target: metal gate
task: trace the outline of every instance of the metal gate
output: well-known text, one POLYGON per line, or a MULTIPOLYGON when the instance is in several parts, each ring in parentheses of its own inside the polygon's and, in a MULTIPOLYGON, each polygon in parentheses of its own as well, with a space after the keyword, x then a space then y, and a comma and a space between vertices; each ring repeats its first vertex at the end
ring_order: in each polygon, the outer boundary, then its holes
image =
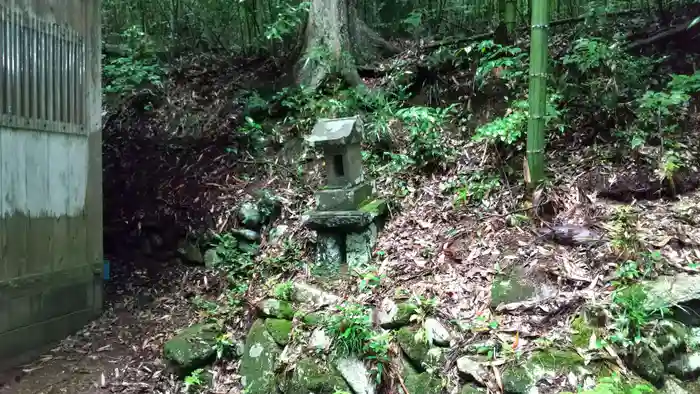
POLYGON ((18 356, 37 351, 75 331, 100 312, 102 301, 102 224, 101 165, 100 0, 0 0, 0 360, 6 364, 22 361, 18 356))

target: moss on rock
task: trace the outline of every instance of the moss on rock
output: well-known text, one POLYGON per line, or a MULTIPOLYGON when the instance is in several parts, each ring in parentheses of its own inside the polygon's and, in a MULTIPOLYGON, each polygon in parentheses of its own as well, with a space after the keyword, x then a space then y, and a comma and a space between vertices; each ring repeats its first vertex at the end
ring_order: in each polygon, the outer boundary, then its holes
POLYGON ((336 370, 328 367, 327 363, 320 363, 313 359, 309 358, 305 358, 297 361, 292 377, 288 382, 284 390, 285 394, 306 394, 310 393, 321 394, 333 394, 339 391, 351 392, 347 384, 336 370))
POLYGON ((653 352, 646 346, 643 346, 636 349, 628 358, 628 363, 630 366, 638 375, 652 383, 657 384, 662 381, 664 377, 665 367, 657 354, 653 352))
POLYGON ((422 372, 426 369, 423 364, 426 361, 430 347, 427 341, 417 340, 416 335, 418 331, 416 329, 408 327, 404 327, 397 331, 396 338, 401 348, 413 365, 417 370, 422 372))
POLYGON ((400 394, 411 394, 415 393, 428 394, 438 394, 442 392, 443 384, 441 379, 427 372, 420 373, 404 358, 402 359, 403 371, 403 381, 408 393, 404 393, 402 387, 398 390, 400 394))
POLYGON ((537 289, 534 284, 526 280, 524 272, 520 269, 513 268, 510 272, 496 275, 492 283, 491 294, 491 304, 494 308, 502 303, 508 303, 527 300, 537 295, 537 289))
POLYGON ((265 319, 265 326, 268 332, 276 343, 281 346, 286 346, 289 342, 290 336, 292 329, 292 322, 288 320, 271 318, 265 319))
POLYGON ((302 323, 307 326, 312 327, 317 327, 323 324, 325 318, 323 314, 321 313, 316 312, 312 312, 307 314, 302 317, 302 323))
POLYGON ((276 379, 275 374, 275 363, 281 352, 280 348, 266 329, 263 320, 257 319, 253 324, 246 338, 244 353, 242 357, 239 373, 242 377, 242 382, 246 390, 246 394, 266 394, 274 392, 276 379))
POLYGON ((164 357, 177 371, 181 375, 186 375, 197 369, 205 366, 214 360, 215 356, 215 347, 216 339, 219 333, 215 326, 211 324, 198 324, 185 329, 176 334, 173 338, 166 342, 164 346, 164 357))
POLYGON ((571 351, 556 349, 537 350, 526 360, 520 364, 507 367, 502 374, 502 380, 505 392, 508 394, 518 394, 527 393, 537 381, 547 376, 557 376, 579 371, 585 368, 583 358, 575 352, 571 351))
POLYGON ((459 393, 462 394, 485 394, 486 390, 473 384, 465 384, 461 389, 459 393))
POLYGON ((527 393, 535 382, 534 378, 530 374, 524 366, 512 366, 504 370, 501 377, 505 394, 522 394, 527 393))
POLYGON ((292 320, 296 312, 291 303, 275 299, 264 299, 258 306, 259 311, 263 317, 269 317, 288 320, 292 320))

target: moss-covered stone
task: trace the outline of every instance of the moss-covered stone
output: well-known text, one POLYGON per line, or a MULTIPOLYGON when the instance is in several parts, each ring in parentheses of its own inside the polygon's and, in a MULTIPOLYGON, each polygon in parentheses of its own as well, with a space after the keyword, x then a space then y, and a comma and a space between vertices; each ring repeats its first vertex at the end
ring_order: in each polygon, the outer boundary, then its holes
POLYGON ((416 338, 417 330, 409 327, 403 327, 397 332, 396 337, 401 348, 416 369, 421 372, 425 371, 424 362, 426 361, 430 347, 426 340, 420 340, 424 338, 416 338))
POLYGON ((511 366, 504 370, 501 377, 505 394, 521 394, 528 393, 535 381, 526 368, 522 366, 511 366))
POLYGON ((663 380, 665 369, 664 365, 657 354, 653 352, 646 346, 639 346, 628 358, 628 363, 631 369, 635 371, 638 375, 652 383, 657 384, 663 380))
POLYGON ((653 349, 661 359, 663 361, 671 359, 678 353, 685 350, 686 345, 690 337, 690 331, 685 325, 673 320, 661 320, 656 326, 656 332, 652 334, 654 338, 653 349))
POLYGON ((269 317, 288 320, 293 320, 294 316, 296 312, 291 303, 286 301, 282 301, 275 299, 265 299, 258 305, 258 309, 263 317, 269 317))
POLYGON ((339 391, 351 392, 347 384, 336 370, 328 367, 328 363, 318 363, 316 359, 304 358, 297 362, 291 378, 287 384, 284 391, 287 394, 306 394, 310 393, 321 394, 333 394, 339 391))
POLYGON ((411 316, 416 313, 416 307, 414 304, 406 303, 399 303, 390 311, 385 311, 383 316, 380 316, 379 322, 382 328, 389 329, 397 329, 409 325, 411 316))
POLYGON ((541 379, 548 376, 558 376, 565 375, 571 372, 584 372, 584 361, 582 357, 575 352, 557 349, 536 350, 527 360, 518 365, 511 365, 504 370, 502 377, 505 393, 510 394, 520 394, 529 392, 535 383, 541 379))
POLYGON ((547 349, 533 352, 529 359, 530 363, 533 363, 545 369, 549 370, 567 372, 574 370, 576 368, 584 365, 584 360, 577 352, 557 349, 547 349))
POLYGON ((441 379, 427 372, 419 373, 404 357, 402 360, 403 369, 402 367, 403 381, 408 393, 404 393, 403 389, 399 388, 398 390, 400 394, 411 394, 415 393, 428 394, 438 394, 442 392, 443 384, 441 379))
POLYGON ((321 326, 325 318, 323 314, 321 313, 314 312, 306 314, 302 317, 302 323, 310 327, 316 327, 321 326))
POLYGON ((479 387, 474 384, 465 384, 461 389, 459 393, 462 394, 485 394, 486 392, 487 391, 483 388, 479 387))
POLYGON ((491 306, 496 307, 502 303, 508 303, 522 301, 532 298, 537 295, 537 289, 534 283, 527 281, 525 277, 525 273, 520 268, 513 268, 507 272, 496 275, 492 283, 491 294, 491 306))
POLYGON ((281 350, 270 334, 267 331, 263 320, 257 319, 253 324, 246 338, 244 353, 241 360, 240 371, 242 378, 242 382, 248 394, 266 394, 275 392, 275 364, 277 359, 281 353, 281 350))
POLYGON ((292 329, 292 322, 288 320, 271 318, 265 319, 265 326, 268 332, 276 343, 281 346, 286 346, 289 342, 290 336, 292 329))
POLYGON ((604 333, 600 327, 596 327, 589 323, 584 316, 578 316, 571 322, 571 327, 573 332, 571 338, 574 345, 578 348, 586 349, 589 348, 590 342, 592 337, 601 338, 604 333))
POLYGON ((198 324, 185 329, 181 331, 164 344, 164 357, 176 370, 181 375, 186 375, 197 369, 205 366, 214 360, 216 352, 215 349, 216 339, 219 333, 215 326, 210 324, 198 324))
POLYGON ((359 208, 360 211, 368 213, 375 215, 381 215, 385 213, 387 209, 388 205, 385 199, 374 199, 372 200, 368 200, 362 203, 359 208))

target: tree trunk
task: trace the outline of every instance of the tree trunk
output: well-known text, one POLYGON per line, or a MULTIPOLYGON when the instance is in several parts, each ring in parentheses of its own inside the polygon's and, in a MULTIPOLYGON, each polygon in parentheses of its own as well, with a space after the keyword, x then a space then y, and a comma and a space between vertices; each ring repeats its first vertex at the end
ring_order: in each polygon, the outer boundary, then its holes
POLYGON ((549 0, 532 0, 531 21, 530 77, 529 82, 529 119, 527 139, 527 156, 530 178, 532 186, 538 186, 544 178, 544 143, 545 117, 547 104, 546 93, 548 61, 548 42, 549 0))
POLYGON ((380 55, 398 53, 398 49, 383 39, 363 22, 357 18, 356 9, 356 0, 312 0, 312 3, 303 37, 305 43, 299 67, 297 71, 297 83, 316 90, 330 75, 340 75, 351 87, 364 84, 357 71, 357 65, 373 60, 380 55))

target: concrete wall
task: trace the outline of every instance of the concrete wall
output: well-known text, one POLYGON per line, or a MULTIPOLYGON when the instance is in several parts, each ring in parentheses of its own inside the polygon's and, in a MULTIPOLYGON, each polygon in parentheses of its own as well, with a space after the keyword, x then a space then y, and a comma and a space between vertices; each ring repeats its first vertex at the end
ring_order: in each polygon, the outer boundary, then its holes
POLYGON ((18 362, 34 351, 39 351, 77 330, 100 312, 102 304, 102 236, 100 32, 100 0, 5 0, 0 5, 0 150, 0 369, 18 362))

